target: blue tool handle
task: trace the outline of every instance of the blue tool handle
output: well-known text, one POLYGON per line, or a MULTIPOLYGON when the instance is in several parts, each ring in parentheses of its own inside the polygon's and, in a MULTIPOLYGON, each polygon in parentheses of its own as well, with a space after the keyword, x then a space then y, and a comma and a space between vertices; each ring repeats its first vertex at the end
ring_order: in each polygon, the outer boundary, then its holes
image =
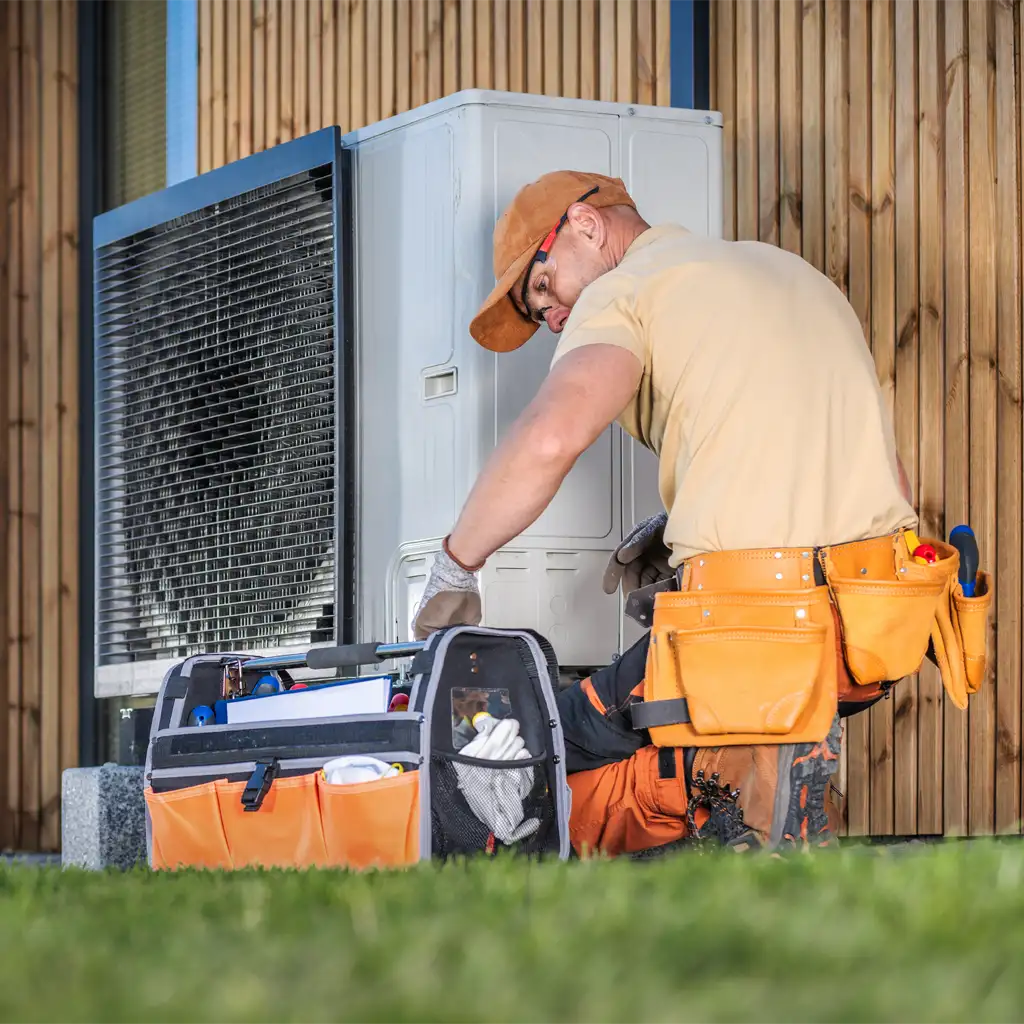
POLYGON ((950 532, 949 543, 959 551, 959 563, 958 578, 965 597, 975 597, 975 585, 979 564, 979 551, 975 536, 971 528, 966 525, 958 525, 950 532))
POLYGON ((275 676, 269 675, 263 675, 255 685, 251 692, 251 696, 265 696, 274 694, 280 692, 280 685, 278 680, 275 676))
POLYGON ((191 711, 188 721, 188 725, 192 727, 201 727, 215 723, 215 715, 213 709, 205 705, 199 705, 191 711))

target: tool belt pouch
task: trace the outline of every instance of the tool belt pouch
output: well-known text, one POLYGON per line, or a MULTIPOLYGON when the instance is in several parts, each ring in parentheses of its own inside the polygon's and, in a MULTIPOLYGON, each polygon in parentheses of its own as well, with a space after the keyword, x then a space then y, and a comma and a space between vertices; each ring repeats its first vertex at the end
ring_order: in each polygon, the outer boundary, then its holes
POLYGON ((938 560, 926 565, 914 562, 902 531, 890 536, 824 549, 822 565, 840 617, 843 649, 849 673, 855 684, 866 686, 900 679, 918 671, 931 646, 946 691, 956 706, 966 708, 968 695, 979 688, 986 672, 987 617, 991 601, 991 576, 986 572, 978 573, 975 597, 965 597, 958 579, 959 555, 955 547, 938 539, 920 538, 934 547, 938 560))
POLYGON ((925 566, 914 562, 901 532, 890 536, 823 549, 822 566, 840 619, 843 650, 849 674, 855 684, 866 686, 900 679, 917 671, 927 654, 932 630, 944 601, 948 602, 949 581, 957 575, 958 555, 954 547, 930 539, 939 557, 935 563, 925 566))
POLYGON ((966 597, 955 573, 950 579, 937 609, 931 632, 932 650, 944 687, 952 702, 960 709, 967 708, 969 696, 977 691, 983 683, 987 669, 987 642, 989 626, 988 619, 992 598, 992 577, 988 571, 977 572, 974 597, 966 597))
POLYGON ((653 745, 697 747, 749 744, 778 744, 821 741, 827 734, 838 706, 834 624, 826 586, 792 591, 699 591, 658 593, 656 598, 644 689, 644 702, 630 709, 635 727, 648 729, 653 745))
POLYGON ((409 711, 297 721, 289 720, 187 727, 192 708, 216 701, 226 663, 242 660, 235 656, 203 655, 176 666, 166 675, 157 700, 145 771, 148 861, 152 868, 341 867, 351 869, 404 867, 428 858, 512 847, 514 852, 569 856, 569 790, 565 772, 564 744, 555 698, 559 669, 545 640, 527 631, 456 628, 435 633, 411 664, 412 686, 409 711), (503 702, 508 715, 517 719, 531 759, 485 762, 460 757, 452 713, 461 699, 484 700, 499 718, 503 702), (367 755, 402 768, 398 775, 356 784, 330 784, 321 769, 326 762, 347 755, 367 755), (506 831, 492 813, 498 800, 501 810, 514 798, 521 799, 522 821, 506 831))

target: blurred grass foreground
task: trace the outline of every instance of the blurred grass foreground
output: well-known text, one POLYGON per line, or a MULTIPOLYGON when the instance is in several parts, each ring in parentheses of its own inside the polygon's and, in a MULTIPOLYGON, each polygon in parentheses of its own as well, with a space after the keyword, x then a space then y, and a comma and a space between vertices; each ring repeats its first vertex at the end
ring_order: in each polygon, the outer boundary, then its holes
POLYGON ((979 1021, 1024 1019, 1024 843, 992 840, 892 850, 855 847, 780 860, 764 856, 683 854, 645 862, 525 863, 504 859, 430 865, 395 873, 287 872, 94 874, 19 866, 0 868, 0 1018, 6 1021, 740 1021, 979 1021))

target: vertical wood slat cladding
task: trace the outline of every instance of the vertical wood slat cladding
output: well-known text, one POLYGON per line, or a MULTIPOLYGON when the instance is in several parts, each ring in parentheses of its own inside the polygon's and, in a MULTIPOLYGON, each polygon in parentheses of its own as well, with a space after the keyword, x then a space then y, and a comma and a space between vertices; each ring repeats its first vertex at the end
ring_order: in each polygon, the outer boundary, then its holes
POLYGON ((665 105, 670 99, 669 60, 670 0, 199 0, 199 171, 205 172, 239 155, 261 150, 303 133, 336 123, 346 132, 462 89, 477 88, 665 105))
POLYGON ((891 698, 847 722, 843 766, 845 829, 850 834, 983 834, 1021 831, 1022 763, 1022 379, 1022 162, 1024 158, 1021 57, 1024 46, 1021 0, 803 0, 712 0, 712 104, 725 115, 726 235, 769 241, 801 254, 845 291, 862 322, 926 534, 945 536, 957 523, 970 522, 996 581, 988 678, 965 714, 951 705, 932 666, 901 682, 891 698))
POLYGON ((0 849, 58 850, 60 839, 60 787, 62 770, 78 762, 78 542, 78 201, 77 14, 74 0, 0 0, 0 276, 0 520, 4 528, 0 552, 0 707, 7 709, 0 730, 0 849))

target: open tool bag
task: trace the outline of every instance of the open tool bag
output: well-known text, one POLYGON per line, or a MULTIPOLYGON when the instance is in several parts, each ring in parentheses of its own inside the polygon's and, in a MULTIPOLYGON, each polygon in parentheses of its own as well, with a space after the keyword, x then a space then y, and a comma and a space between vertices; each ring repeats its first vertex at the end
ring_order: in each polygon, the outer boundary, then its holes
POLYGON ((569 792, 565 772, 564 744, 555 701, 558 667, 548 643, 533 632, 457 626, 435 633, 425 643, 314 648, 304 655, 265 658, 225 654, 192 657, 169 670, 157 698, 145 769, 148 856, 152 868, 332 867, 400 867, 431 858, 502 850, 569 857, 569 792), (197 725, 197 712, 246 696, 271 672, 287 690, 292 668, 326 669, 403 658, 413 658, 406 672, 389 674, 393 695, 408 693, 407 709, 329 718, 286 719, 197 725), (359 757, 384 765, 388 775, 367 781, 331 782, 323 766, 359 757))
POLYGON ((674 579, 655 586, 643 704, 632 710, 634 727, 648 729, 654 745, 692 747, 823 741, 836 715, 878 698, 900 679, 917 671, 927 656, 938 665, 944 687, 955 705, 962 709, 984 680, 992 580, 989 572, 961 563, 960 551, 953 544, 931 539, 924 544, 908 530, 833 547, 714 552, 686 560, 674 579), (927 549, 929 560, 914 554, 927 549))

